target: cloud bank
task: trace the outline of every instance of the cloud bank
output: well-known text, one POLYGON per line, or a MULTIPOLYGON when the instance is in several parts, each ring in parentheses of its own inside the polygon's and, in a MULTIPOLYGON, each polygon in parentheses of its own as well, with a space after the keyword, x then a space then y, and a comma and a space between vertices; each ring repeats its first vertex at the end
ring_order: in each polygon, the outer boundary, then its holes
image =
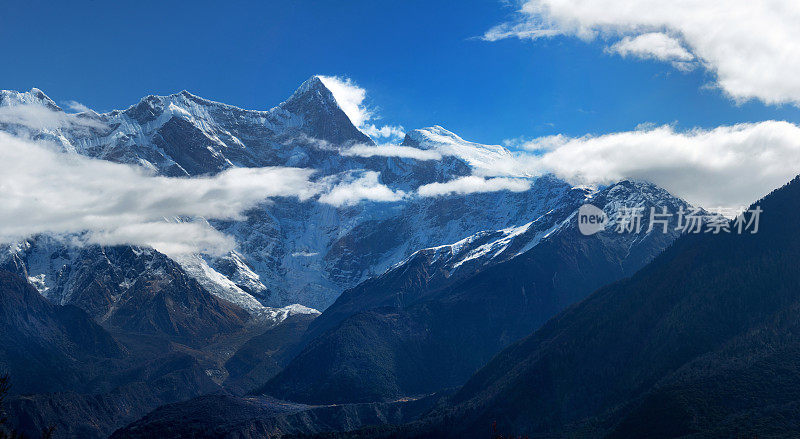
POLYGON ((36 104, 20 104, 22 105, 0 106, 0 124, 20 125, 32 130, 51 130, 60 128, 75 127, 84 127, 100 129, 104 129, 108 127, 100 121, 84 117, 79 117, 73 114, 68 114, 62 111, 54 111, 42 105, 36 104))
POLYGON ((213 177, 173 178, 148 175, 140 168, 60 152, 37 143, 0 133, 0 163, 5 164, 0 179, 0 241, 11 242, 39 233, 66 234, 80 234, 80 239, 88 243, 148 245, 166 253, 199 251, 216 254, 233 249, 233 241, 196 218, 235 219, 244 211, 271 197, 290 196, 306 199, 314 195, 318 189, 308 180, 313 170, 293 168, 238 168, 227 170, 213 177))
POLYGON ((684 61, 695 58, 716 77, 716 85, 736 101, 758 99, 768 104, 790 103, 800 105, 800 52, 800 2, 789 0, 757 1, 747 0, 711 1, 701 0, 678 0, 670 2, 654 0, 528 0, 522 3, 517 20, 496 26, 486 32, 482 38, 491 41, 506 38, 536 39, 563 35, 577 37, 587 41, 599 38, 613 43, 611 50, 633 56, 684 61))
MULTIPOLYGON (((627 178, 648 180, 695 204, 709 208, 747 205, 794 177, 800 168, 800 126, 779 120, 682 131, 668 125, 595 136, 571 137, 559 135, 514 142, 517 151, 489 164, 492 172, 458 178, 447 182, 422 185, 413 192, 397 191, 381 183, 378 171, 353 171, 311 180, 315 170, 283 167, 265 168, 234 168, 211 177, 175 178, 150 175, 140 168, 57 151, 57 147, 37 143, 0 132, 0 160, 5 166, 0 178, 0 242, 16 241, 38 233, 68 234, 81 243, 147 245, 171 255, 189 252, 223 253, 236 248, 232 239, 212 228, 205 219, 232 219, 272 197, 297 197, 344 208, 362 202, 396 202, 415 197, 431 197, 502 191, 522 192, 530 188, 533 176, 552 173, 575 184, 605 184, 627 178)), ((431 159, 438 152, 394 145, 353 147, 348 153, 361 156, 378 155, 431 159)))
POLYGON ((652 127, 647 129, 575 138, 556 136, 534 139, 518 146, 529 152, 516 155, 516 168, 535 174, 552 173, 574 183, 609 183, 627 178, 648 180, 693 203, 709 208, 748 205, 793 178, 800 169, 800 126, 782 121, 761 122, 719 127, 707 130, 697 129, 680 132, 669 126, 652 127))

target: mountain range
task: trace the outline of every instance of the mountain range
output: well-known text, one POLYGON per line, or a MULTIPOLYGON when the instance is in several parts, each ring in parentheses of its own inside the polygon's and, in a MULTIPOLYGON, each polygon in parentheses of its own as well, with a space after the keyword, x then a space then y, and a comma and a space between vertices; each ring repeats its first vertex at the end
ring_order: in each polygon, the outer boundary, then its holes
MULTIPOLYGON (((319 181, 341 181, 379 173, 381 182, 396 190, 406 190, 434 182, 443 182, 470 175, 474 170, 507 159, 512 154, 503 147, 468 142, 438 126, 409 132, 402 144, 441 153, 441 160, 422 160, 390 156, 359 156, 344 153, 350 145, 374 146, 375 142, 354 126, 320 78, 315 76, 303 83, 285 102, 267 111, 245 110, 200 98, 184 91, 170 96, 149 96, 125 110, 99 114, 90 111, 73 115, 79 123, 41 129, 12 123, 0 123, 0 130, 55 143, 65 151, 116 162, 136 165, 165 176, 211 175, 233 167, 291 166, 313 169, 319 181)), ((343 290, 382 272, 419 249, 454 241, 484 230, 493 230, 523 224, 555 207, 531 191, 467 194, 451 206, 443 206, 437 199, 421 198, 399 203, 364 203, 341 207, 310 201, 280 198, 246 212, 244 221, 216 221, 212 225, 235 238, 239 250, 220 258, 187 258, 181 261, 187 271, 210 282, 224 283, 216 289, 228 290, 228 295, 253 295, 270 308, 298 304, 322 310, 332 303, 343 290)), ((0 107, 34 105, 63 115, 63 110, 39 89, 26 92, 0 91, 0 107)))
POLYGON ((603 286, 547 321, 544 325, 501 351, 459 387, 426 397, 376 403, 293 406, 261 396, 196 400, 167 405, 114 434, 114 438, 141 438, 158 431, 173 436, 211 437, 210 425, 223 426, 216 437, 277 437, 288 436, 337 438, 590 437, 604 438, 795 437, 798 430, 798 284, 795 262, 800 245, 796 213, 800 208, 800 176, 754 204, 751 210, 761 210, 758 233, 687 234, 681 237, 633 275, 603 286), (211 417, 207 423, 200 416, 204 413, 222 413, 211 417), (268 412, 268 407, 284 407, 283 413, 268 412), (331 413, 338 422, 347 421, 347 426, 331 424, 331 413), (186 415, 196 423, 177 422, 186 415), (248 405, 261 407, 256 413, 248 405))
MULTIPOLYGON (((167 403, 117 436, 154 435, 153 425, 169 425, 174 436, 239 433, 248 428, 253 436, 353 431, 368 425, 404 425, 403 434, 439 430, 442 420, 468 413, 461 404, 476 406, 466 395, 483 372, 533 331, 545 329, 599 288, 633 275, 682 237, 672 218, 666 233, 651 229, 645 217, 642 233, 617 233, 625 208, 691 210, 692 206, 651 183, 626 180, 600 187, 575 186, 552 175, 519 175, 513 187, 341 204, 284 197, 267 200, 233 220, 207 220, 212 227, 234 238, 237 249, 222 255, 165 253, 138 245, 80 245, 68 235, 38 234, 0 248, 0 324, 10 329, 0 334, 0 363, 11 373, 14 386, 8 405, 16 426, 29 433, 55 424, 57 436, 103 437, 167 403), (578 229, 578 212, 587 203, 600 209, 609 220, 601 232, 587 237, 578 229), (214 426, 211 420, 239 411, 236 421, 214 426), (205 420, 181 421, 190 412, 197 416, 214 413, 205 420)), ((302 84, 286 101, 267 111, 245 110, 182 92, 167 96, 149 96, 125 110, 68 114, 41 91, 0 91, 0 108, 36 108, 76 122, 47 128, 0 120, 0 131, 54 145, 66 154, 128 164, 154 175, 182 178, 211 176, 232 168, 287 166, 312 169, 315 183, 330 186, 370 177, 397 193, 413 194, 425 185, 492 176, 492 171, 513 160, 513 152, 501 146, 472 143, 439 126, 408 131, 400 145, 417 155, 397 154, 377 143, 354 125, 324 81, 316 75, 302 84)), ((526 432, 539 430, 515 421, 507 424, 526 432)))

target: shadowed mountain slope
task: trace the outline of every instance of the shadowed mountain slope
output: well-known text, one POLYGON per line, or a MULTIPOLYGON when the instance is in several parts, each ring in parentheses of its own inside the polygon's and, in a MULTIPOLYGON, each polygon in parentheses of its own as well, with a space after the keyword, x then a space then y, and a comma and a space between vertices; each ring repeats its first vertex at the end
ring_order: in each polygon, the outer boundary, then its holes
POLYGON ((580 300, 600 286, 632 274, 652 259, 679 236, 674 221, 666 234, 657 228, 648 232, 648 223, 644 222, 641 233, 616 233, 614 223, 620 220, 621 206, 639 206, 647 211, 654 206, 662 206, 674 213, 687 204, 650 184, 625 181, 607 188, 593 196, 592 203, 605 209, 610 221, 607 229, 597 235, 585 236, 578 231, 576 212, 583 198, 552 213, 556 218, 544 217, 495 242, 487 243, 478 238, 455 245, 439 259, 423 257, 431 264, 421 263, 415 258, 380 277, 346 293, 309 328, 330 327, 311 341, 285 369, 258 391, 284 399, 308 403, 335 403, 385 401, 407 396, 426 394, 462 384, 501 349, 536 329, 559 311, 580 300), (464 275, 441 276, 454 266, 465 271, 464 275), (505 251, 510 254, 506 260, 501 256, 505 251), (358 304, 367 305, 359 311, 358 304))
POLYGON ((412 437, 483 437, 478 433, 496 421, 505 433, 536 436, 641 437, 787 437, 797 431, 800 384, 800 313, 800 273, 795 267, 800 254, 800 180, 796 179, 758 202, 763 210, 758 234, 687 235, 631 278, 606 287, 557 316, 532 335, 504 350, 472 377, 452 399, 425 422, 408 429, 412 437))

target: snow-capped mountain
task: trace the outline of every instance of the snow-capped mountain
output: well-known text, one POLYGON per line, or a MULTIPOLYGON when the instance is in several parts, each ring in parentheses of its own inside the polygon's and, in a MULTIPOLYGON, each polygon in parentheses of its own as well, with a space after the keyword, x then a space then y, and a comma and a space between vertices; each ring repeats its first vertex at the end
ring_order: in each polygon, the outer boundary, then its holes
MULTIPOLYGON (((24 93, 9 91, 0 91, 0 106, 39 105, 62 115, 65 123, 33 131, 37 138, 51 140, 62 145, 65 150, 117 162, 141 165, 165 175, 196 175, 214 173, 233 166, 268 166, 279 165, 324 168, 323 163, 337 154, 324 148, 324 144, 373 143, 371 139, 353 126, 338 106, 333 96, 316 77, 307 81, 286 101, 269 111, 250 111, 200 98, 185 91, 167 96, 148 96, 129 108, 102 114, 87 112, 67 116, 56 103, 37 89, 24 93)), ((30 127, 5 123, 4 130, 15 132, 30 132, 30 127)))
POLYGON ((649 218, 644 217, 639 233, 618 233, 616 226, 630 208, 677 212, 690 206, 650 183, 623 181, 597 191, 575 188, 562 206, 522 226, 478 234, 453 244, 422 250, 394 268, 347 291, 308 326, 303 350, 277 375, 258 391, 280 398, 314 404, 337 404, 395 400, 405 395, 429 394, 446 387, 459 386, 502 348, 532 332, 569 305, 579 302, 602 285, 630 276, 679 238, 678 216, 671 216, 666 232, 660 227, 649 228, 649 218), (603 230, 589 237, 580 232, 577 212, 587 200, 610 218, 603 230))
MULTIPOLYGON (((310 340, 337 325, 347 317, 362 311, 380 307, 403 308, 424 299, 426 295, 462 282, 489 268, 530 252, 558 252, 560 257, 571 252, 579 254, 588 251, 593 246, 599 249, 593 256, 598 260, 611 261, 620 274, 629 273, 653 258, 682 233, 676 229, 677 217, 673 215, 682 209, 685 213, 694 209, 691 205, 651 183, 627 180, 602 188, 575 187, 566 189, 553 209, 522 225, 496 230, 484 230, 450 244, 421 249, 380 275, 369 279, 346 291, 312 324, 306 337, 310 340), (667 233, 659 226, 650 231, 648 214, 643 214, 640 233, 618 233, 616 228, 626 209, 640 208, 647 213, 651 207, 673 213, 667 233), (608 219, 602 232, 592 236, 583 236, 579 230, 577 214, 581 206, 588 203, 600 208, 608 219)), ((577 271, 575 278, 596 276, 592 273, 577 271)), ((697 214, 704 220, 711 215, 701 210, 697 214)))
MULTIPOLYGON (((185 91, 167 96, 148 96, 127 109, 98 114, 91 111, 69 115, 37 88, 25 93, 0 91, 0 109, 23 106, 45 111, 58 123, 43 127, 2 119, 0 130, 53 142, 72 153, 141 166, 164 176, 192 176, 212 174, 233 167, 293 166, 314 169, 316 181, 332 183, 370 177, 396 191, 412 192, 424 184, 445 182, 471 175, 490 176, 511 165, 512 153, 502 146, 472 143, 438 126, 409 131, 400 146, 437 153, 437 160, 351 152, 354 146, 381 149, 353 124, 322 80, 315 76, 303 83, 286 101, 267 111, 246 110, 197 97, 185 91)), ((241 221, 210 221, 215 228, 235 238, 238 249, 222 257, 187 255, 174 257, 187 272, 214 294, 253 310, 259 303, 278 308, 295 303, 324 310, 345 290, 370 277, 378 275, 422 249, 468 240, 448 249, 449 253, 470 250, 462 263, 473 264, 484 254, 498 254, 496 247, 506 241, 522 242, 518 235, 540 235, 548 230, 540 225, 552 220, 552 212, 574 203, 570 185, 552 176, 536 177, 520 175, 531 184, 529 190, 446 195, 435 197, 412 196, 395 202, 366 202, 336 206, 313 200, 278 198, 247 211, 241 221), (464 246, 471 241, 479 247, 464 246)), ((46 272, 33 272, 28 277, 46 285, 46 272)))
POLYGON ((498 165, 508 164, 513 156, 509 150, 499 145, 485 145, 467 141, 440 126, 437 125, 430 127, 410 131, 400 145, 435 150, 444 156, 450 156, 457 157, 467 164, 476 173, 490 175, 497 172, 498 165))
MULTIPOLYGON (((330 359, 341 359, 328 370, 364 370, 354 398, 390 398, 428 392, 459 383, 501 347, 532 330, 556 312, 602 284, 631 273, 671 243, 676 234, 620 236, 607 230, 589 238, 580 236, 573 221, 576 210, 587 200, 603 208, 613 226, 621 207, 686 204, 647 183, 624 182, 602 189, 575 187, 551 175, 537 176, 511 173, 515 155, 502 146, 472 143, 439 126, 410 130, 401 145, 378 145, 356 127, 321 78, 312 77, 284 102, 266 111, 246 110, 197 97, 185 91, 167 96, 149 96, 125 110, 68 114, 37 88, 27 92, 0 91, 0 131, 53 144, 67 153, 138 166, 155 176, 204 177, 235 167, 289 166, 313 169, 313 183, 327 188, 368 178, 406 196, 383 202, 328 203, 319 194, 305 200, 278 197, 265 201, 234 220, 208 220, 211 226, 236 240, 236 250, 221 256, 165 253, 137 246, 74 245, 72 237, 39 235, 0 247, 0 269, 14 272, 34 286, 52 304, 81 308, 106 330, 138 344, 138 337, 175 346, 198 362, 184 371, 220 385, 227 377, 242 386, 262 384, 305 348, 271 387, 288 396, 291 389, 323 389, 320 380, 334 388, 351 377, 330 377, 318 369, 330 359), (438 192, 427 197, 419 189, 425 185, 498 176, 519 183, 507 190, 438 192), (348 367, 348 361, 385 360, 384 352, 397 356, 390 368, 348 367), (353 349, 350 340, 376 333, 353 349), (407 367, 425 363, 432 369, 423 373, 407 367), (397 372, 404 380, 383 379, 397 372), (294 385, 316 380, 313 386, 294 385), (407 345, 420 348, 410 354, 407 345), (341 321, 341 330, 330 330, 341 321)), ((104 418, 111 405, 98 409, 95 417, 104 418)), ((301 398, 329 397, 321 394, 291 395, 301 398)))
MULTIPOLYGON (((295 166, 315 169, 317 178, 346 179, 372 172, 379 175, 380 182, 396 190, 410 191, 426 183, 443 182, 475 173, 485 173, 485 167, 509 158, 511 153, 503 147, 468 142, 440 127, 409 131, 402 145, 439 152, 441 160, 427 160, 377 155, 363 156, 345 153, 353 145, 375 146, 373 141, 353 125, 319 77, 312 77, 284 102, 268 111, 245 110, 200 98, 184 91, 170 96, 150 96, 124 110, 98 114, 91 111, 69 116, 39 89, 24 93, 3 91, 0 95, 0 107, 26 105, 43 107, 61 117, 59 125, 37 128, 8 122, 0 126, 2 130, 58 143, 64 150, 101 159, 138 165, 163 175, 178 176, 212 174, 234 166, 295 166)), ((552 178, 538 179, 529 191, 481 193, 435 198, 417 198, 391 203, 364 203, 337 207, 311 200, 278 199, 247 212, 245 221, 214 221, 213 226, 237 239, 238 251, 221 258, 195 257, 178 258, 183 267, 210 289, 222 294, 251 294, 265 304, 278 307, 296 303, 324 310, 342 291, 371 276, 378 275, 417 250, 459 240, 479 232, 523 225, 557 207, 569 185, 552 178)))

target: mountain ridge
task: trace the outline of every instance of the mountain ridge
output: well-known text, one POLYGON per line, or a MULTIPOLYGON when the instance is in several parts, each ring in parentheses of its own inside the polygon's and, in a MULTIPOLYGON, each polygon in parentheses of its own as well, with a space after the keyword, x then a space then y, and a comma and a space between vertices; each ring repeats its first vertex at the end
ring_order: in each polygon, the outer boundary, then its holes
MULTIPOLYGON (((65 151, 143 167, 162 175, 179 176, 212 174, 233 166, 294 166, 315 168, 318 178, 332 178, 333 184, 367 172, 378 172, 379 182, 407 192, 427 183, 442 182, 472 174, 472 167, 462 158, 448 153, 439 160, 418 160, 400 157, 345 155, 349 144, 375 145, 344 114, 332 94, 317 77, 310 78, 284 102, 266 111, 245 110, 181 92, 163 97, 150 95, 128 108, 100 114, 67 115, 65 125, 51 129, 29 130, 14 124, 0 124, 0 129, 15 133, 28 132, 33 138, 58 143, 65 151), (90 120, 89 126, 75 122, 90 120)), ((281 200, 264 204, 247 213, 245 222, 213 221, 211 225, 234 236, 241 249, 237 253, 200 262, 231 279, 246 280, 247 284, 236 285, 267 306, 280 307, 296 303, 323 310, 343 290, 384 271, 418 249, 457 240, 483 229, 497 229, 518 225, 535 214, 539 201, 534 194, 497 192, 457 198, 470 201, 470 209, 483 218, 478 224, 469 224, 439 209, 430 200, 420 199, 403 202, 401 207, 374 203, 340 207, 281 200), (404 216, 415 236, 410 243, 364 243, 363 237, 383 230, 382 235, 399 226, 390 217, 404 216), (487 215, 478 208, 484 204, 516 206, 515 211, 504 206, 496 215, 487 215), (348 260, 349 255, 364 253, 358 262, 348 260), (238 259, 242 264, 230 264, 231 259, 238 259)), ((22 103, 48 99, 43 93, 29 92, 22 103)), ((206 268, 186 266, 187 271, 202 276, 206 268)), ((466 151, 481 146, 461 140, 466 151)), ((0 107, 11 105, 9 99, 3 98, 0 107)), ((436 148, 425 143, 422 148, 436 148)), ((458 138, 452 133, 446 138, 458 138)))

